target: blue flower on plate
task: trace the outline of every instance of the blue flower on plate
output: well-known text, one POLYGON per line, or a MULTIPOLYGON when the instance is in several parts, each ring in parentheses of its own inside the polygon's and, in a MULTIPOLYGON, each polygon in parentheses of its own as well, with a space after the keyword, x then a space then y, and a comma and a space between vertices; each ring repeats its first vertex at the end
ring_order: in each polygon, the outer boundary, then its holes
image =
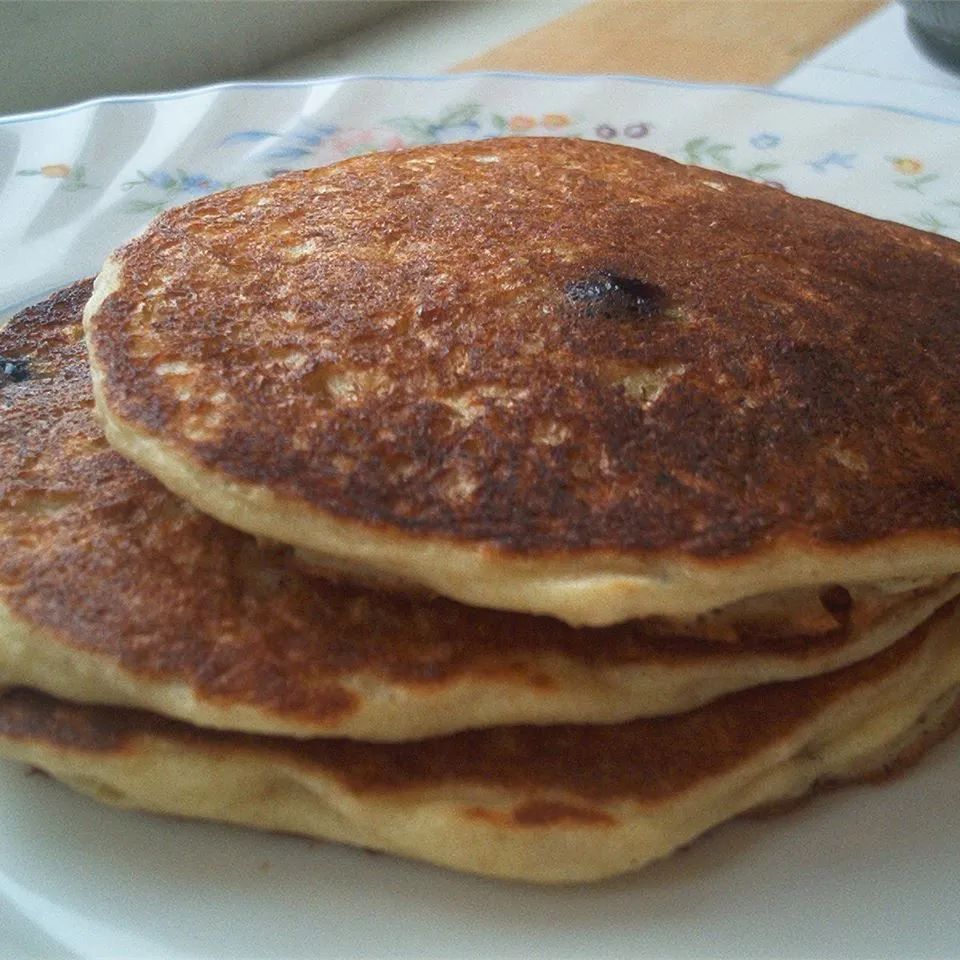
POLYGON ((185 192, 201 194, 224 187, 222 183, 202 174, 182 174, 180 182, 180 189, 185 192))
POLYGON ((254 143, 277 137, 280 135, 270 131, 255 129, 248 129, 236 131, 224 137, 220 144, 222 146, 234 143, 254 143))
POLYGON ((267 151, 262 155, 266 158, 280 160, 294 160, 303 157, 309 156, 312 152, 309 148, 295 145, 281 145, 267 151))
POLYGON ((318 148, 339 132, 340 128, 336 125, 302 122, 290 132, 280 133, 259 129, 240 130, 230 134, 221 141, 220 145, 224 146, 239 143, 264 143, 268 141, 274 141, 273 145, 262 155, 267 158, 278 160, 295 160, 309 156, 318 148))
POLYGON ((857 154, 845 154, 835 151, 830 151, 817 160, 807 162, 807 165, 821 173, 825 173, 830 167, 834 167, 848 170, 853 169, 853 165, 852 161, 856 158, 857 154))
POLYGON ((156 212, 166 207, 177 197, 182 194, 193 195, 202 195, 231 186, 202 173, 191 173, 179 168, 174 175, 164 170, 137 171, 137 178, 122 184, 122 189, 139 191, 145 188, 151 188, 145 197, 141 194, 127 204, 129 212, 156 212))
POLYGON ((324 124, 318 125, 302 124, 288 136, 292 139, 297 140, 310 147, 316 147, 321 145, 340 130, 337 125, 324 124))
POLYGON ((138 171, 141 178, 140 182, 146 185, 165 190, 174 189, 177 185, 177 181, 175 177, 163 170, 158 169, 148 173, 138 171))
POLYGON ((777 146, 781 143, 782 139, 779 135, 767 132, 761 132, 752 137, 750 140, 751 145, 757 149, 764 150, 771 149, 777 146))

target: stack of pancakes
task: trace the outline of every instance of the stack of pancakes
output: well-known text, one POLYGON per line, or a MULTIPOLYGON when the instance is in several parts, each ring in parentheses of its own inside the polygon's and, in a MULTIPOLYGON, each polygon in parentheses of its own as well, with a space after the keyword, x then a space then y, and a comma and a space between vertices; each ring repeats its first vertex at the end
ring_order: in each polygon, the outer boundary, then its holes
POLYGON ((109 259, 94 284, 84 280, 16 316, 0 332, 0 755, 30 763, 108 803, 332 838, 494 876, 549 882, 596 879, 643 866, 732 816, 794 800, 820 785, 890 772, 947 731, 960 712, 960 377, 960 246, 951 241, 631 149, 573 140, 471 142, 360 158, 207 197, 165 214, 109 259))

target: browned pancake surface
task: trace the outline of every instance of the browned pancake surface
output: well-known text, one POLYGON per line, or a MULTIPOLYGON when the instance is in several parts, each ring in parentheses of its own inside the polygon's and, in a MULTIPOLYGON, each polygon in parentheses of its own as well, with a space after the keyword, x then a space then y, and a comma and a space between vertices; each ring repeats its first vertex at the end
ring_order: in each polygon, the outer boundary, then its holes
POLYGON ((459 144, 363 158, 208 197, 167 213, 122 250, 123 289, 106 300, 91 333, 111 411, 206 467, 298 499, 335 516, 424 535, 485 542, 518 553, 594 549, 677 550, 705 557, 736 555, 786 535, 833 544, 859 543, 916 530, 956 535, 960 524, 960 247, 955 242, 628 148, 574 140, 525 140, 459 144))
POLYGON ((624 664, 688 664, 769 655, 800 660, 836 649, 885 609, 882 598, 838 608, 834 590, 786 625, 728 624, 719 636, 685 634, 656 619, 600 629, 575 629, 549 618, 476 609, 445 600, 381 593, 319 579, 302 570, 288 550, 259 548, 254 540, 199 513, 107 446, 94 419, 86 355, 80 333, 80 313, 91 286, 84 280, 20 314, 0 331, 0 355, 16 362, 19 373, 0 382, 0 600, 17 618, 51 633, 53 641, 110 660, 138 677, 183 680, 202 698, 225 704, 241 703, 331 729, 358 708, 357 694, 346 687, 357 676, 373 677, 383 686, 432 692, 466 677, 550 693, 540 658, 555 655, 595 668, 624 664))

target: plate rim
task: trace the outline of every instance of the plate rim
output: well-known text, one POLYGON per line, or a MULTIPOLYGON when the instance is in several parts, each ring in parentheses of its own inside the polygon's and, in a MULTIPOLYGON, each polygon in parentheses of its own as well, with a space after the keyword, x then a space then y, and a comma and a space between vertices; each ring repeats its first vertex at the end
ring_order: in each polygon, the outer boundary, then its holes
POLYGON ((732 83, 711 83, 627 74, 559 74, 522 71, 486 71, 480 70, 454 73, 397 74, 362 73, 322 76, 289 80, 234 80, 148 93, 126 94, 113 94, 87 99, 63 106, 0 116, 0 127, 14 124, 35 122, 94 108, 98 106, 183 99, 230 90, 263 90, 304 87, 372 81, 426 83, 448 82, 461 80, 506 79, 541 82, 575 82, 592 83, 611 81, 680 88, 737 92, 829 106, 875 110, 960 127, 960 119, 886 104, 815 96, 756 85, 732 83))
MULTIPOLYGON (((960 126, 960 120, 889 105, 812 96, 764 87, 731 83, 717 84, 618 74, 567 75, 509 71, 471 71, 452 74, 388 74, 362 73, 288 80, 250 80, 228 81, 161 92, 137 94, 114 94, 38 111, 0 116, 0 127, 66 117, 105 105, 116 105, 185 100, 235 90, 247 90, 254 94, 280 89, 321 87, 362 82, 404 83, 454 83, 462 81, 494 79, 513 80, 521 84, 560 82, 601 85, 606 82, 627 83, 651 87, 678 88, 696 91, 742 93, 769 99, 806 103, 818 106, 877 111, 953 127, 960 126)), ((0 326, 12 313, 42 298, 38 295, 23 303, 10 306, 0 305, 0 326)), ((42 935, 48 931, 20 913, 42 935)), ((12 902, 0 895, 0 911, 12 902)), ((63 951, 64 960, 72 954, 65 945, 57 944, 63 951)), ((4 945, 0 932, 0 948, 4 945)))

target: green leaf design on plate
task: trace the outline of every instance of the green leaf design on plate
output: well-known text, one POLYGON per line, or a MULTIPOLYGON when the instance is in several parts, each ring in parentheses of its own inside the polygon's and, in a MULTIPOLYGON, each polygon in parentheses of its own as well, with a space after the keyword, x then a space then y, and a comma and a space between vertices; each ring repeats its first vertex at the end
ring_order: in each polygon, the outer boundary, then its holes
POLYGON ((923 193, 923 186, 939 179, 940 175, 936 173, 930 173, 920 176, 914 177, 909 179, 893 181, 894 185, 902 189, 911 190, 919 193, 923 193))
POLYGON ((446 130, 460 126, 470 126, 476 130, 480 128, 479 118, 482 106, 472 101, 450 107, 439 115, 436 119, 407 115, 386 119, 383 124, 397 131, 416 143, 432 143, 446 130))
POLYGON ((923 211, 916 215, 911 215, 909 219, 923 228, 932 232, 938 233, 947 228, 949 224, 938 217, 933 213, 929 211, 923 211))
POLYGON ((683 148, 683 152, 686 162, 701 165, 714 166, 729 171, 734 169, 730 155, 734 149, 734 145, 710 140, 708 137, 699 137, 688 141, 683 148))
POLYGON ((763 178, 781 168, 781 164, 774 162, 760 162, 742 171, 742 175, 753 178, 763 178))
POLYGON ((707 137, 700 137, 687 141, 683 148, 683 152, 687 162, 697 164, 702 163, 702 158, 701 153, 709 141, 707 137))

